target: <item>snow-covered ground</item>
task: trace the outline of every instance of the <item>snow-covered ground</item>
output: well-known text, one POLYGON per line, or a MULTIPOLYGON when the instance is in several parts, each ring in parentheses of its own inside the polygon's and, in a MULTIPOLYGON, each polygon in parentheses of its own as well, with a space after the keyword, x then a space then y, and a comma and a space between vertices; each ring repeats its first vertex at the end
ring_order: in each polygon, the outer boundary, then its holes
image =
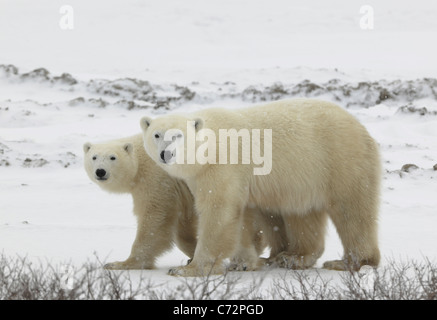
MULTIPOLYGON (((437 35, 437 2, 418 0, 413 3, 394 1, 293 1, 281 0, 259 1, 240 0, 134 1, 75 1, 70 4, 74 11, 74 30, 62 30, 59 26, 61 1, 0 0, 0 249, 7 255, 26 255, 31 259, 80 265, 97 254, 101 260, 109 261, 127 259, 136 229, 130 196, 106 194, 89 180, 82 166, 82 145, 88 141, 94 142, 126 136, 139 132, 139 118, 145 115, 154 116, 169 112, 191 111, 214 106, 236 108, 259 102, 291 97, 316 97, 336 102, 361 120, 381 146, 384 168, 380 225, 380 244, 383 257, 382 266, 389 259, 435 259, 437 255, 437 166, 437 114, 437 46, 434 40, 437 35), (367 4, 374 8, 374 30, 360 29, 360 6, 367 4), (404 164, 416 164, 416 169, 401 171, 404 164)), ((158 269, 142 273, 155 281, 173 284, 179 280, 166 275, 168 268, 185 262, 186 258, 177 248, 158 259, 158 269)), ((342 247, 334 228, 330 225, 324 254, 314 268, 320 268, 324 260, 340 258, 342 247)), ((270 281, 282 275, 281 269, 243 274, 241 282, 259 275, 270 281)), ((323 275, 337 279, 340 273, 322 270, 323 275)), ((134 277, 139 271, 129 271, 134 277)))

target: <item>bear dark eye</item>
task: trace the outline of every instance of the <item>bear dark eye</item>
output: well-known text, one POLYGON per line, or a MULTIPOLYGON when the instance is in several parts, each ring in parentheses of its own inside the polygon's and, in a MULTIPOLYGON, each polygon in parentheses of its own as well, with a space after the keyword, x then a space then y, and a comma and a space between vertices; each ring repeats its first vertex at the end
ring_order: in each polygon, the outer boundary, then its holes
POLYGON ((159 134, 155 134, 154 137, 157 139, 160 137, 159 134))
POLYGON ((92 160, 96 160, 97 158, 98 157, 94 156, 93 155, 92 160))
POLYGON ((110 159, 111 160, 113 161, 117 159, 116 158, 115 156, 111 156, 110 159))

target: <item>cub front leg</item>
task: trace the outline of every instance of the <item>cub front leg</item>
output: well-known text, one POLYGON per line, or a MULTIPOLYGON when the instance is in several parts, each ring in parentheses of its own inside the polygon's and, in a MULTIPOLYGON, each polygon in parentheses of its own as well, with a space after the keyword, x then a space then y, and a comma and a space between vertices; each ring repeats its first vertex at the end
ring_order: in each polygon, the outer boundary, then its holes
POLYGON ((158 212, 151 209, 144 211, 141 215, 137 214, 137 230, 136 237, 132 246, 130 256, 124 261, 111 262, 105 265, 104 268, 113 270, 136 269, 153 269, 155 266, 155 262, 156 258, 171 248, 174 235, 175 221, 174 217, 167 215, 166 212, 158 212))

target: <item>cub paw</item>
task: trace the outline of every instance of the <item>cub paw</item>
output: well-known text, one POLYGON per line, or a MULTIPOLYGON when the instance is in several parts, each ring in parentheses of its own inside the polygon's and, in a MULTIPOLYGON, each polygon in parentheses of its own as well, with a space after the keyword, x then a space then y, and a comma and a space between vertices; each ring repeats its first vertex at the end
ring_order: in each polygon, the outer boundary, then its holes
POLYGON ((134 260, 135 261, 129 260, 125 260, 127 261, 121 261, 111 262, 104 265, 104 269, 111 270, 123 270, 142 269, 153 269, 153 265, 151 265, 147 263, 134 260))
POLYGON ((169 269, 168 274, 172 276, 191 277, 202 277, 211 275, 222 274, 224 273, 224 268, 220 266, 216 266, 213 264, 202 264, 202 266, 197 265, 192 261, 189 265, 177 267, 169 269))

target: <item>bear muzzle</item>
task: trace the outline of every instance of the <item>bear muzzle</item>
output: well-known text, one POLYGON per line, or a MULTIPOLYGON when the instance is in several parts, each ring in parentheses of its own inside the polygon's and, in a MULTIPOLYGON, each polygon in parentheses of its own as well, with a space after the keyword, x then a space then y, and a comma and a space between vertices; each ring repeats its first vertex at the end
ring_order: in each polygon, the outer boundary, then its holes
POLYGON ((102 169, 97 169, 95 173, 97 178, 97 180, 101 180, 103 181, 108 179, 106 170, 102 169))
POLYGON ((174 156, 174 155, 171 151, 165 150, 163 150, 160 154, 160 156, 161 162, 165 163, 169 163, 170 161, 174 156))

